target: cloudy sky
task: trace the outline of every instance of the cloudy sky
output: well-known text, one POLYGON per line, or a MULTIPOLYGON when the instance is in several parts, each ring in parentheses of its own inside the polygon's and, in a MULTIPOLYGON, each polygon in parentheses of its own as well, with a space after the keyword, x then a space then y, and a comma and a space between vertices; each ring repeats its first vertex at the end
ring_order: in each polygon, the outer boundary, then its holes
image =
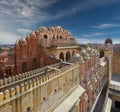
POLYGON ((69 30, 77 40, 80 43, 103 43, 106 38, 108 37, 112 38, 114 43, 120 43, 120 0, 0 0, 0 43, 13 43, 19 39, 20 38, 24 37, 30 33, 30 32, 35 30, 39 27, 44 26, 61 26, 65 29, 69 30))

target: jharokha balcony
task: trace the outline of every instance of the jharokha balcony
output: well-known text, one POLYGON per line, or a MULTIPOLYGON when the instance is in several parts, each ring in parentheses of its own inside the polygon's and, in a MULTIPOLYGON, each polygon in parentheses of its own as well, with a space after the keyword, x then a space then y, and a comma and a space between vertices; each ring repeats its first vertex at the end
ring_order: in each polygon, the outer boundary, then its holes
POLYGON ((41 38, 41 46, 54 47, 68 46, 78 46, 78 45, 75 39, 73 38, 65 39, 67 38, 63 39, 54 39, 48 38, 50 39, 46 38, 48 39, 44 38, 41 38))

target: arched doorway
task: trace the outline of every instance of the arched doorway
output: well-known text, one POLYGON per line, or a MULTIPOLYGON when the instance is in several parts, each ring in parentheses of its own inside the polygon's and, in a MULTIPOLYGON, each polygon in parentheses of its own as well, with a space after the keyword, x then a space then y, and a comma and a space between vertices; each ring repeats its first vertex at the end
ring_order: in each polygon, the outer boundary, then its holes
POLYGON ((104 51, 102 51, 104 50, 100 51, 100 58, 104 57, 104 51))
POLYGON ((37 67, 37 62, 36 58, 34 58, 32 64, 32 69, 36 69, 37 67))
POLYGON ((62 51, 59 55, 59 59, 63 59, 61 60, 64 61, 64 53, 62 51))
POLYGON ((66 54, 66 62, 69 62, 70 58, 70 54, 69 50, 66 54))
POLYGON ((60 39, 62 39, 62 36, 60 36, 60 39))
POLYGON ((8 77, 12 75, 11 69, 9 68, 8 67, 5 71, 5 76, 3 77, 8 77))
POLYGON ((27 71, 27 64, 28 63, 24 62, 22 64, 22 73, 23 73, 27 71))

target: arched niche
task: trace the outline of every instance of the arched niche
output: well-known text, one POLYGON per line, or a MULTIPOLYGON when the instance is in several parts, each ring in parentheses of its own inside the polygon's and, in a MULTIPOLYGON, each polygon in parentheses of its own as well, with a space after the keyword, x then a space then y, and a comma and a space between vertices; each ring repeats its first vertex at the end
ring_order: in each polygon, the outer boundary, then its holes
POLYGON ((37 59, 35 57, 32 62, 32 69, 36 69, 37 67, 37 59))
POLYGON ((66 54, 66 62, 69 62, 71 56, 69 50, 66 54))
POLYGON ((100 52, 100 58, 104 57, 104 51, 102 49, 100 52))
POLYGON ((61 60, 64 61, 64 53, 62 51, 59 55, 59 59, 63 59, 61 60))
POLYGON ((23 73, 27 71, 27 64, 28 63, 24 62, 22 64, 22 73, 23 73))

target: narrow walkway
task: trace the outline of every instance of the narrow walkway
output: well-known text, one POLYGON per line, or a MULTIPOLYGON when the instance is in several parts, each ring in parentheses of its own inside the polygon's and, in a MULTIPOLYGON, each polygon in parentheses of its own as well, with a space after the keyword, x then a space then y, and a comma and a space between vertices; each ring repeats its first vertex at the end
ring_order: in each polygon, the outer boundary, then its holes
POLYGON ((93 112, 101 112, 102 110, 102 109, 104 102, 107 90, 107 86, 105 86, 102 91, 99 98, 97 103, 93 112))

